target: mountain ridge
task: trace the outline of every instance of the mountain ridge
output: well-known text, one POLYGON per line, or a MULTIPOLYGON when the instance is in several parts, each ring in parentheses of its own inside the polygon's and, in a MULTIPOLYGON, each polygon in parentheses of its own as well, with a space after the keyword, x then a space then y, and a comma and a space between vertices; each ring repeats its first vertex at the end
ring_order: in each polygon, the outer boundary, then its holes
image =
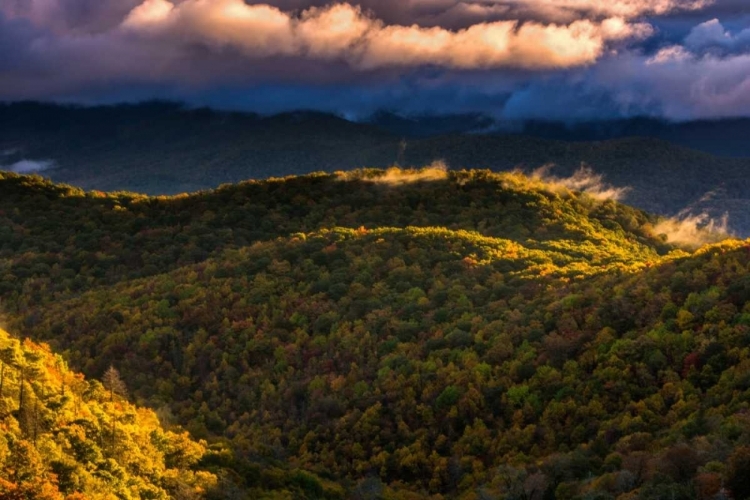
MULTIPOLYGON (((750 159, 717 157, 654 139, 614 139, 603 142, 568 142, 517 135, 457 133, 404 139, 372 124, 351 122, 333 115, 316 112, 293 112, 269 117, 204 109, 185 109, 174 103, 159 103, 87 108, 36 104, 0 105, 0 162, 7 169, 44 174, 57 181, 104 191, 124 190, 156 194, 175 194, 213 188, 223 183, 324 171, 351 170, 359 167, 426 166, 440 159, 451 168, 490 168, 499 172, 522 168, 529 172, 549 164, 556 164, 555 176, 572 176, 584 163, 607 182, 629 190, 623 199, 641 208, 669 217, 689 211, 692 216, 705 215, 718 221, 728 213, 730 227, 740 235, 750 234, 750 227, 747 171, 750 167, 750 159)), ((426 128, 445 130, 443 122, 433 125, 428 119, 426 128)), ((472 122, 476 117, 461 118, 472 122)))

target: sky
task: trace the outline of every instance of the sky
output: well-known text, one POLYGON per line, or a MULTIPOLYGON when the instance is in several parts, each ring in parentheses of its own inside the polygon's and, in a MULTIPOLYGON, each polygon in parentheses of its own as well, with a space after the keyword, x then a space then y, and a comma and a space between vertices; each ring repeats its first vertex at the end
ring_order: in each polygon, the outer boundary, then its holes
POLYGON ((0 0, 0 100, 48 100, 89 104, 156 99, 180 100, 195 105, 269 113, 295 109, 317 109, 359 118, 383 109, 406 114, 481 112, 506 120, 544 119, 582 120, 645 116, 682 120, 750 116, 750 0, 355 0, 332 2, 325 0, 267 0, 263 2, 236 0, 0 0))

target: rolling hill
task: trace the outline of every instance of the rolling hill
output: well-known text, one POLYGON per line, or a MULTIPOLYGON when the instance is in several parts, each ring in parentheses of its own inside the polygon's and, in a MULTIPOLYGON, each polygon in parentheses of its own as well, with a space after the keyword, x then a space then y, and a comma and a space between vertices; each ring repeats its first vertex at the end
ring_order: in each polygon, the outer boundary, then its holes
POLYGON ((750 246, 739 240, 713 241, 718 235, 695 232, 697 249, 672 245, 661 218, 634 208, 521 174, 466 171, 375 169, 250 181, 178 197, 89 192, 32 176, 0 173, 0 297, 6 323, 15 331, 51 345, 88 376, 100 377, 114 364, 134 399, 161 410, 197 438, 230 451, 201 464, 224 468, 237 498, 480 499, 711 498, 719 493, 739 500, 750 497, 746 471, 750 463, 750 315, 750 246))

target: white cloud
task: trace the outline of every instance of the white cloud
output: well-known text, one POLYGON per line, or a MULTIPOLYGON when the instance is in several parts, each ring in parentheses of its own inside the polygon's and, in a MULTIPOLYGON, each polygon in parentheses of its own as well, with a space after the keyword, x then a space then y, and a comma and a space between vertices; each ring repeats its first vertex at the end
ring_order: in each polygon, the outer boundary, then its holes
POLYGON ((548 165, 540 168, 531 173, 531 177, 542 182, 551 188, 556 190, 562 188, 574 191, 585 193, 598 200, 622 200, 631 189, 627 187, 616 187, 605 182, 603 174, 598 174, 587 166, 583 166, 576 171, 572 176, 565 178, 556 177, 551 174, 552 165, 548 165))
POLYGON ((687 60, 692 58, 692 54, 683 47, 678 45, 662 48, 653 56, 646 60, 646 65, 665 64, 672 62, 678 62, 687 60))
POLYGON ((168 19, 170 14, 174 8, 173 4, 165 0, 145 0, 142 4, 134 8, 129 14, 124 23, 125 26, 134 25, 146 29, 151 26, 157 27, 168 19))
POLYGON ((461 69, 498 68, 505 67, 531 69, 567 68, 593 63, 604 53, 610 43, 643 38, 651 34, 651 26, 641 23, 631 23, 619 18, 610 18, 600 21, 579 20, 566 25, 529 22, 521 23, 512 20, 475 24, 465 29, 454 31, 436 27, 389 25, 368 15, 359 8, 348 4, 309 9, 296 16, 265 4, 248 5, 241 0, 186 0, 177 4, 162 0, 147 0, 132 11, 121 26, 129 34, 158 37, 159 43, 178 44, 185 42, 200 43, 217 48, 236 48, 253 57, 293 56, 343 60, 355 69, 368 70, 387 67, 433 65, 461 69))
POLYGON ((663 236, 668 243, 692 248, 696 248, 709 243, 715 243, 731 237, 728 227, 728 214, 718 220, 710 218, 706 213, 696 215, 683 215, 676 218, 664 219, 655 226, 653 230, 654 234, 663 236))

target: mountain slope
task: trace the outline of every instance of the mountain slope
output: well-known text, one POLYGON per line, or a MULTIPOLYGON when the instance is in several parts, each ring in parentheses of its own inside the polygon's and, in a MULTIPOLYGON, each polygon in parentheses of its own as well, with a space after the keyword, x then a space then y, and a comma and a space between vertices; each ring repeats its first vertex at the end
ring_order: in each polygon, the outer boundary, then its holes
POLYGON ((165 431, 152 411, 134 407, 99 383, 86 381, 83 377, 68 370, 62 358, 53 354, 47 347, 27 341, 19 342, 0 329, 0 409, 2 416, 0 427, 0 497, 9 499, 22 498, 48 499, 79 498, 111 498, 113 494, 121 498, 198 498, 217 485, 217 476, 194 468, 206 452, 205 443, 194 442, 184 433, 165 431))
POLYGON ((175 414, 197 437, 226 434, 245 457, 281 454, 306 469, 356 481, 373 474, 395 487, 452 495, 482 488, 499 495, 505 490, 502 464, 513 463, 519 474, 534 474, 539 461, 549 489, 565 482, 581 493, 604 487, 613 493, 655 487, 655 463, 668 464, 663 481, 679 498, 690 497, 682 484, 710 462, 728 463, 734 449, 750 437, 745 413, 750 395, 743 367, 748 363, 744 280, 749 266, 747 245, 737 243, 710 248, 693 258, 667 261, 649 271, 627 270, 593 276, 567 284, 552 262, 536 262, 525 272, 523 264, 535 259, 517 246, 439 230, 411 229, 311 234, 303 241, 266 244, 156 278, 128 283, 53 305, 32 331, 68 347, 73 360, 90 370, 109 359, 118 359, 142 398, 171 404, 175 414), (670 465, 671 454, 691 456, 689 465, 670 465), (606 487, 607 475, 632 482, 606 487), (563 463, 584 460, 580 473, 563 463), (636 467, 649 467, 648 475, 635 479, 636 467), (591 472, 600 479, 598 483, 582 481, 591 472), (559 466, 559 479, 548 472, 559 466))
POLYGON ((642 266, 578 279, 569 284, 553 263, 539 262, 524 270, 524 263, 535 259, 516 246, 440 230, 412 229, 365 232, 335 231, 292 242, 280 240, 156 278, 89 293, 53 306, 30 331, 66 346, 73 361, 90 369, 116 358, 133 380, 138 396, 168 404, 196 436, 227 435, 243 457, 282 455, 300 467, 356 482, 373 475, 395 488, 450 496, 484 490, 489 495, 508 495, 508 474, 522 477, 519 487, 533 497, 524 478, 538 476, 542 489, 557 493, 561 486, 578 495, 593 491, 693 498, 694 481, 737 480, 730 466, 750 440, 747 334, 747 275, 750 264, 746 243, 733 243, 709 248, 694 257, 668 260, 645 271, 642 266))
POLYGON ((25 334, 50 342, 88 375, 99 375, 115 362, 137 398, 168 409, 196 437, 229 444, 233 453, 223 461, 242 487, 296 491, 296 498, 527 498, 712 498, 725 483, 737 499, 750 496, 743 479, 750 454, 748 316, 750 257, 747 242, 727 241, 692 252, 671 248, 657 232, 659 219, 638 210, 513 173, 421 171, 362 171, 247 182, 189 196, 155 198, 125 194, 88 193, 33 177, 4 174, 0 182, 2 304, 10 324, 25 334))

